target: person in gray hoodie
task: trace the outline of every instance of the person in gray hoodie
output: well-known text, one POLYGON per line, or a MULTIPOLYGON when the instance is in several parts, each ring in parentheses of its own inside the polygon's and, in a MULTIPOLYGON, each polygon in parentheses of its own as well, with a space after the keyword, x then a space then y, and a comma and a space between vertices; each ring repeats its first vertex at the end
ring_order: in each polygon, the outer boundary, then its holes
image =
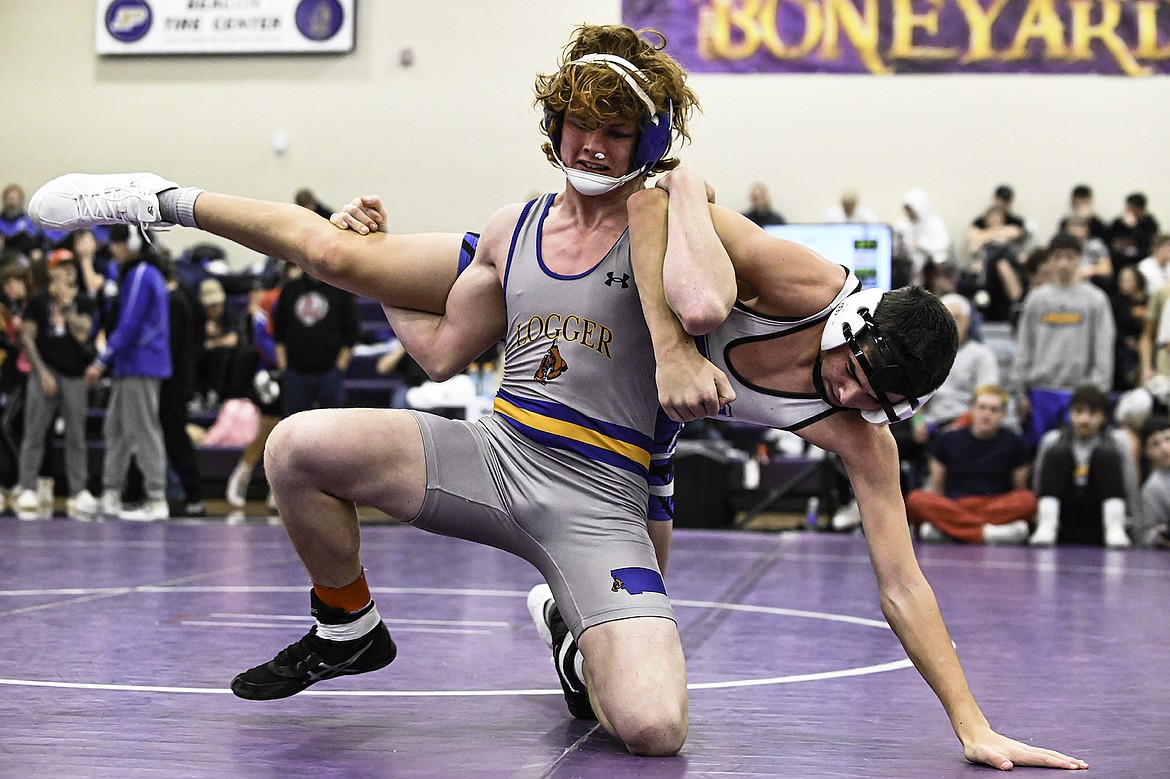
POLYGON ((1017 393, 1017 411, 1021 420, 1027 420, 1026 437, 1033 446, 1045 432, 1061 425, 1073 389, 1083 384, 1092 384, 1107 394, 1112 390, 1114 359, 1115 323, 1110 302, 1106 294, 1090 282, 1079 280, 1077 272, 1082 249, 1080 240, 1069 233, 1060 233, 1051 240, 1048 251, 1054 281, 1035 288, 1025 297, 1017 329, 1017 344, 1012 373, 1017 393))

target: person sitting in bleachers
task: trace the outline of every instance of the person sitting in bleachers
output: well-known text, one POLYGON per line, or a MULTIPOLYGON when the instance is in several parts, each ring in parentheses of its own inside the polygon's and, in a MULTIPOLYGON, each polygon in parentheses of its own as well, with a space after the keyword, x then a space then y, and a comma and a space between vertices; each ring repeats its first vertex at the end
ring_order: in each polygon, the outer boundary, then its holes
POLYGON ((947 377, 931 399, 923 407, 921 412, 929 434, 941 433, 957 419, 967 413, 976 388, 986 385, 998 385, 1000 381, 998 360, 991 347, 969 338, 973 307, 968 299, 956 293, 950 293, 940 298, 955 319, 958 328, 959 348, 953 365, 947 377))
POLYGON ((1141 345, 1149 299, 1145 278, 1132 266, 1126 266, 1118 270, 1114 288, 1109 296, 1116 326, 1113 389, 1121 393, 1140 385, 1142 374, 1141 345))
POLYGON ((906 499, 908 518, 917 525, 922 540, 955 540, 967 543, 1018 544, 1029 538, 1029 522, 1036 512, 1037 498, 1028 487, 1032 456, 1021 436, 1003 426, 1009 400, 1008 393, 997 385, 984 385, 975 390, 970 406, 970 423, 940 434, 932 443, 927 486, 910 492, 906 499))
POLYGON ((199 298, 203 311, 203 316, 199 318, 203 323, 204 334, 197 362, 197 391, 202 399, 202 405, 209 410, 217 408, 220 400, 228 396, 228 385, 239 352, 241 323, 236 313, 228 307, 224 287, 217 279, 209 277, 203 280, 199 287, 199 298))
POLYGON ((42 241, 42 230, 32 222, 26 212, 25 203, 25 193, 22 187, 14 182, 4 186, 0 208, 0 245, 7 249, 32 257, 40 256, 42 241))
POLYGON ((1082 241, 1082 254, 1078 273, 1081 278, 1091 282, 1108 292, 1113 285, 1114 269, 1111 257, 1106 242, 1092 234, 1088 220, 1078 216, 1072 216, 1065 220, 1065 232, 1073 235, 1082 241))
POLYGON ((1039 496, 1036 529, 1030 540, 1031 545, 1080 544, 1115 547, 1131 546, 1126 530, 1126 484, 1128 468, 1131 459, 1125 438, 1116 436, 1107 426, 1107 396, 1096 385, 1083 384, 1073 391, 1068 408, 1069 424, 1045 435, 1036 458, 1035 490, 1039 496))
POLYGON ((973 287, 972 297, 984 321, 1015 323, 1021 303, 1029 288, 1026 270, 1020 260, 1017 249, 1012 245, 999 241, 983 244, 971 257, 970 282, 973 287))
POLYGON ((1162 549, 1170 549, 1170 418, 1161 415, 1150 417, 1142 428, 1143 451, 1149 463, 1150 472, 1142 487, 1142 522, 1134 528, 1135 539, 1139 545, 1162 549))

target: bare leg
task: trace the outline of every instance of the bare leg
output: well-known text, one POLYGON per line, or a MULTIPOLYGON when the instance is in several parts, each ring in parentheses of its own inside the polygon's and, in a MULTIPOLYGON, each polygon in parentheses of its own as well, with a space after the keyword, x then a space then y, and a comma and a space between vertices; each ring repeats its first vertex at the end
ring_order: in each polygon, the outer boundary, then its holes
POLYGON ((359 527, 354 503, 373 506, 393 517, 409 521, 419 513, 425 493, 426 473, 421 433, 412 415, 402 410, 330 409, 297 413, 278 424, 267 442, 265 454, 266 467, 285 528, 313 583, 332 588, 348 585, 361 575, 359 527))
POLYGON ((591 702, 599 721, 608 732, 621 740, 632 754, 657 756, 674 755, 680 750, 687 736, 688 716, 685 663, 676 624, 672 620, 655 617, 644 617, 609 622, 588 629, 581 634, 579 642, 591 702))
POLYGON ((294 204, 265 201, 204 191, 195 203, 195 218, 201 229, 262 253, 293 262, 315 277, 347 290, 392 306, 442 313, 447 295, 455 280, 462 235, 451 233, 426 233, 407 235, 380 233, 363 236, 351 230, 341 230, 313 212, 294 204))

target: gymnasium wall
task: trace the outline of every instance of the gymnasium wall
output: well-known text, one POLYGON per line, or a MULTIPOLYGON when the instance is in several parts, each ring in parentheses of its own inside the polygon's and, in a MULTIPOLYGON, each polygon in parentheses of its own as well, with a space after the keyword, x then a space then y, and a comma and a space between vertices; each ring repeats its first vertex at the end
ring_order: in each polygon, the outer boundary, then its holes
MULTIPOLYGON (((1 182, 20 182, 28 191, 62 172, 151 169, 184 183, 260 198, 290 200, 295 189, 307 185, 335 207, 357 193, 383 194, 398 231, 478 229, 497 206, 563 183, 539 151, 538 115, 530 103, 534 74, 551 69, 574 24, 620 22, 620 0, 414 0, 359 0, 356 50, 351 55, 99 58, 94 52, 94 4, 89 0, 3 0, 0 5, 0 63, 4 98, 0 114, 1 182), (273 152, 275 133, 287 134, 287 153, 273 152), (402 67, 399 53, 409 47, 414 65, 402 67)), ((682 159, 709 176, 725 205, 742 209, 753 180, 769 185, 777 208, 792 221, 813 221, 844 187, 855 187, 883 219, 896 219, 904 190, 925 187, 958 241, 972 216, 985 206, 995 185, 1005 181, 1016 188, 1018 210, 1036 221, 1045 240, 1062 212, 1071 186, 1082 181, 1095 186, 1099 213, 1112 219, 1128 191, 1146 191, 1154 214, 1170 228, 1170 80, 1084 76, 871 76, 695 75, 691 81, 703 104, 682 159)), ((195 232, 176 229, 164 241, 176 249, 200 239, 195 232)), ((235 264, 253 259, 247 251, 231 250, 235 264)))

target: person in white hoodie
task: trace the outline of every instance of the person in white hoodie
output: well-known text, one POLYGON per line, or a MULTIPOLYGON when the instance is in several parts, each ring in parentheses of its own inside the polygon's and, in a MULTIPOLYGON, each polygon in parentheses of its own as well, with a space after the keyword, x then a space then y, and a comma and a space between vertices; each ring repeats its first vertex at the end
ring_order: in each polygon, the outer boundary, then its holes
POLYGON ((922 284, 923 270, 929 262, 942 263, 953 257, 953 242, 944 220, 931 210, 929 194, 921 188, 910 189, 902 198, 904 216, 894 224, 895 255, 908 260, 910 264, 910 284, 922 284))

